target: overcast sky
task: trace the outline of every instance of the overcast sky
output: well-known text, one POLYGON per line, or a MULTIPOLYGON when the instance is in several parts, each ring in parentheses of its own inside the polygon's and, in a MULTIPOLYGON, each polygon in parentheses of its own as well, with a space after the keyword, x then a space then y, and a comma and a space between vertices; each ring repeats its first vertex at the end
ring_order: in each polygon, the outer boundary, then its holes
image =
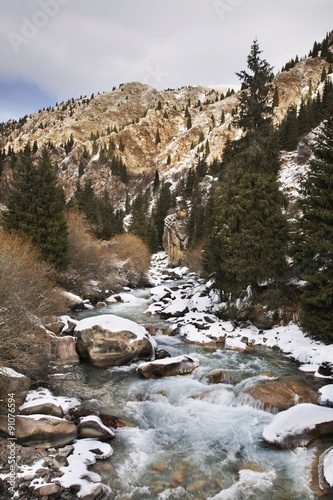
POLYGON ((197 84, 239 84, 236 72, 246 68, 246 60, 253 40, 257 37, 264 58, 278 71, 291 58, 307 54, 315 41, 321 41, 333 28, 333 0, 0 0, 0 122, 20 117, 69 98, 110 90, 121 83, 136 81, 150 84, 159 90, 197 84))

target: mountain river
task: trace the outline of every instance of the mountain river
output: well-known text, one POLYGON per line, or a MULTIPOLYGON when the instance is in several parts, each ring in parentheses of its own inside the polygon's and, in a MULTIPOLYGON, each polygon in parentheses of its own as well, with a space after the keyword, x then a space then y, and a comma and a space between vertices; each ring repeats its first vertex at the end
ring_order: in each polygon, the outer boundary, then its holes
POLYGON ((179 335, 173 337, 162 335, 169 324, 158 316, 145 314, 149 298, 149 289, 138 289, 130 293, 140 300, 135 303, 114 303, 100 309, 75 313, 75 320, 97 314, 115 314, 143 324, 155 326, 157 347, 165 349, 173 356, 185 354, 198 358, 201 365, 188 375, 151 379, 140 378, 137 373, 138 363, 123 367, 99 369, 86 363, 77 367, 75 380, 66 380, 66 391, 84 400, 84 406, 117 416, 129 422, 129 426, 118 428, 111 444, 115 452, 108 460, 97 462, 95 469, 112 491, 109 497, 116 500, 139 499, 181 500, 186 499, 243 500, 304 500, 322 498, 310 489, 311 471, 316 451, 315 445, 293 450, 281 450, 264 442, 262 435, 263 429, 273 418, 272 414, 250 406, 246 401, 244 390, 263 381, 272 375, 282 380, 299 380, 318 389, 313 377, 299 371, 296 364, 276 350, 257 346, 248 354, 223 349, 217 345, 204 347, 184 342, 179 335), (232 373, 234 384, 209 384, 206 375, 212 371, 223 369, 232 373))

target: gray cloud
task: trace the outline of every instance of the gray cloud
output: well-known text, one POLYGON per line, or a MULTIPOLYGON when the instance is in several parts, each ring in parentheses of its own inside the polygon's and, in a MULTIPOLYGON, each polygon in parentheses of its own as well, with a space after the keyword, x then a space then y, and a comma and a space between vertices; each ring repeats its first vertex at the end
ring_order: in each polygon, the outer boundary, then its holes
POLYGON ((252 41, 257 36, 265 58, 278 70, 286 62, 297 54, 301 56, 310 50, 314 41, 319 41, 333 28, 330 24, 333 12, 333 0, 108 0, 0 0, 0 28, 2 80, 8 82, 20 81, 38 85, 45 93, 55 95, 59 100, 99 91, 109 90, 115 85, 133 80, 144 81, 160 89, 200 83, 238 83, 235 72, 245 68, 247 55, 252 41))

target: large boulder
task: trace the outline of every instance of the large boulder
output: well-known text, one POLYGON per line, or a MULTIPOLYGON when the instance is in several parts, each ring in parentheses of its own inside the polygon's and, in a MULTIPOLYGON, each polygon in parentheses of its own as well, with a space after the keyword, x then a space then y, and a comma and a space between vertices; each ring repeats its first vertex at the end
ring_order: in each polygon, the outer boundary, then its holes
POLYGON ((103 424, 102 420, 98 416, 92 415, 89 416, 83 417, 80 418, 80 422, 78 428, 79 435, 81 438, 85 438, 108 439, 115 439, 115 434, 110 428, 103 424))
POLYGON ((246 395, 251 396, 258 404, 253 406, 260 406, 261 409, 273 412, 280 412, 300 403, 307 403, 318 404, 318 393, 316 392, 306 385, 296 381, 285 381, 283 382, 273 381, 259 384, 246 390, 244 394, 247 401, 246 395))
POLYGON ((95 366, 102 367, 107 367, 125 365, 140 359, 153 359, 155 343, 144 327, 132 321, 110 314, 106 314, 84 319, 78 322, 76 326, 75 333, 77 340, 76 348, 80 357, 87 359, 95 366))
POLYGON ((13 429, 17 442, 23 445, 41 448, 62 447, 73 442, 77 435, 77 429, 74 423, 61 418, 39 414, 31 416, 16 416, 11 428, 9 428, 7 415, 0 416, 0 433, 7 435, 13 429))
POLYGON ((79 356, 76 350, 76 345, 75 338, 71 336, 66 336, 62 337, 58 337, 56 340, 56 344, 55 351, 56 361, 61 364, 75 364, 80 362, 79 356))
POLYGON ((30 387, 31 379, 20 373, 19 373, 12 369, 7 367, 0 367, 0 414, 7 414, 9 406, 12 408, 14 403, 15 407, 17 407, 23 402, 26 397, 30 387))
POLYGON ((271 423, 263 429, 263 439, 269 443, 274 444, 282 448, 292 448, 300 446, 305 446, 314 439, 326 435, 333 435, 333 409, 307 403, 303 403, 292 407, 275 415, 271 423))
POLYGON ((190 373, 197 367, 201 364, 197 359, 189 357, 190 356, 182 356, 160 359, 152 362, 146 363, 141 364, 138 368, 139 374, 146 378, 158 378, 166 376, 184 375, 190 373))

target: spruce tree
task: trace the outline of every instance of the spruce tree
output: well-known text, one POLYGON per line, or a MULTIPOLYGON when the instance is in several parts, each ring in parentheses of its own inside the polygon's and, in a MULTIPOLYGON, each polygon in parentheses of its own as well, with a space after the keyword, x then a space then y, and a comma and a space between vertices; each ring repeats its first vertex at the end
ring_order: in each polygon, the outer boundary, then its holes
POLYGON ((213 208, 213 221, 205 243, 205 254, 207 270, 214 273, 217 287, 236 296, 249 286, 255 295, 262 291, 261 283, 265 282, 276 283, 284 273, 286 263, 285 256, 288 234, 286 218, 282 213, 282 208, 286 201, 279 188, 277 177, 280 165, 277 135, 274 131, 271 120, 271 110, 269 103, 272 75, 270 67, 266 61, 259 58, 260 51, 256 40, 248 58, 248 65, 252 72, 253 76, 244 71, 238 74, 248 88, 241 96, 239 123, 246 133, 240 140, 228 144, 223 159, 223 181, 214 191, 214 198, 210 203, 213 208))
POLYGON ((19 163, 13 174, 13 181, 7 205, 8 210, 4 215, 4 229, 10 232, 14 231, 28 235, 40 249, 44 259, 59 269, 66 267, 69 262, 68 247, 68 234, 66 221, 64 213, 65 202, 62 190, 58 184, 55 170, 46 148, 44 148, 36 166, 33 165, 30 150, 26 149, 21 155, 19 163))
POLYGON ((268 118, 272 115, 273 111, 272 107, 269 103, 268 97, 272 90, 272 85, 273 75, 272 68, 266 60, 260 58, 261 51, 257 40, 254 41, 251 47, 251 51, 247 59, 248 66, 250 73, 243 71, 236 73, 246 90, 241 93, 239 111, 238 125, 245 131, 255 131, 263 125, 269 123, 268 118))
POLYGON ((313 150, 315 157, 310 164, 310 170, 304 185, 304 197, 302 201, 303 215, 298 224, 298 237, 300 242, 296 250, 295 260, 299 264, 301 271, 301 276, 306 282, 301 295, 302 323, 305 330, 316 337, 333 342, 333 117, 331 116, 325 121, 321 131, 318 135, 313 150))

